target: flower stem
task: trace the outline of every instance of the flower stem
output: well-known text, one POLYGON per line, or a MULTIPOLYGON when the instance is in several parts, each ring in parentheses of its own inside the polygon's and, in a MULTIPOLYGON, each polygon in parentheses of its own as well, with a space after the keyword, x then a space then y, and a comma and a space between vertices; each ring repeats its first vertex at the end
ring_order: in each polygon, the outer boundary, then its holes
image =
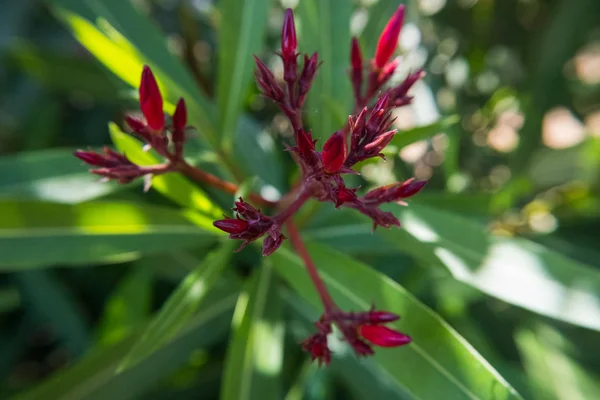
MULTIPOLYGON (((204 183, 234 196, 238 190, 238 185, 228 181, 223 180, 217 176, 202 170, 189 164, 185 160, 181 160, 176 164, 178 170, 187 176, 199 182, 204 183)), ((249 199, 258 205, 263 206, 272 207, 276 206, 276 203, 265 199, 256 193, 249 193, 249 199)))
POLYGON ((276 215, 274 218, 279 225, 281 225, 299 210, 302 206, 308 200, 312 197, 312 191, 306 187, 302 187, 302 188, 294 200, 276 215))
POLYGON ((310 256, 302 239, 295 225, 291 219, 286 224, 290 240, 297 253, 303 261, 306 267, 308 273, 322 301, 326 315, 335 315, 338 309, 338 308, 330 295, 324 283, 319 275, 316 267, 310 256))

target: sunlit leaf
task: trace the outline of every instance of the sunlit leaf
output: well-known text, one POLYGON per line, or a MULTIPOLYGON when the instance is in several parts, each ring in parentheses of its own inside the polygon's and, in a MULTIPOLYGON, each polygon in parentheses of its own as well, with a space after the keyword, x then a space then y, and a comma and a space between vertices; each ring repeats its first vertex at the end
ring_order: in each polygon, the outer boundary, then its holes
POLYGON ((227 240, 219 249, 215 250, 201 261, 191 260, 198 263, 197 267, 189 274, 173 292, 150 322, 139 341, 134 345, 129 353, 124 358, 120 366, 120 371, 130 368, 158 349, 162 347, 184 327, 192 317, 227 265, 235 245, 233 241, 227 240))
MULTIPOLYGON (((389 310, 402 316, 402 320, 393 324, 397 328, 411 335, 413 340, 409 345, 393 349, 379 349, 374 358, 388 376, 416 398, 473 399, 479 398, 514 399, 521 398, 492 367, 447 324, 430 309, 416 299, 397 283, 357 261, 324 245, 308 244, 309 251, 323 279, 339 306, 348 311, 361 311, 370 309, 373 303, 380 309, 389 310)), ((301 261, 284 247, 271 256, 276 270, 300 295, 317 307, 321 307, 319 299, 301 261)))
POLYGON ((9 197, 25 199, 35 199, 46 200, 64 203, 76 203, 93 199, 123 189, 123 186, 111 183, 102 183, 97 176, 90 174, 82 162, 73 156, 73 151, 64 149, 55 149, 23 153, 10 156, 4 156, 0 158, 0 168, 3 172, 0 176, 0 197, 9 197))
MULTIPOLYGON (((218 217, 222 215, 221 211, 202 190, 193 184, 179 173, 176 172, 157 176, 152 179, 152 187, 168 198, 176 203, 188 208, 198 210, 209 216, 218 217)), ((110 122, 109 129, 111 137, 115 146, 133 162, 139 165, 154 165, 163 162, 152 152, 143 150, 143 143, 121 131, 116 124, 110 122)))
MULTIPOLYGON (((537 313, 592 329, 600 330, 600 273, 592 267, 568 258, 551 249, 522 238, 499 237, 489 233, 485 225, 474 220, 415 202, 405 208, 398 206, 389 207, 399 216, 402 225, 400 229, 378 229, 375 236, 386 243, 430 265, 444 265, 455 279, 473 286, 487 294, 537 313)), ((310 237, 327 243, 344 245, 346 237, 359 241, 368 237, 372 223, 356 213, 344 211, 337 214, 336 219, 342 225, 330 226, 323 220, 319 223, 322 228, 310 230, 310 237)))
POLYGON ((282 305, 277 293, 276 278, 271 267, 267 264, 260 267, 248 283, 245 290, 239 296, 232 322, 233 335, 228 350, 222 387, 221 400, 273 399, 279 399, 280 385, 279 376, 281 372, 283 361, 283 348, 284 326, 281 317, 282 305))
POLYGON ((100 62, 131 87, 135 88, 139 86, 141 72, 144 64, 150 65, 158 79, 161 90, 167 102, 167 111, 172 112, 176 103, 180 97, 186 98, 190 123, 203 131, 202 137, 215 147, 218 142, 213 117, 213 107, 198 89, 193 79, 180 62, 168 52, 165 39, 149 19, 138 12, 130 1, 110 0, 90 0, 85 3, 96 16, 96 21, 91 21, 78 14, 77 7, 68 1, 54 0, 53 3, 57 5, 56 15, 70 30, 74 37, 86 47, 100 62))
POLYGON ((171 209, 124 202, 100 202, 71 205, 45 202, 0 200, 0 255, 0 268, 4 270, 19 270, 27 268, 115 262, 138 258, 142 254, 152 253, 214 241, 219 232, 206 217, 190 212, 181 212, 171 209))
POLYGON ((517 333, 516 342, 523 357, 526 372, 534 389, 533 399, 582 400, 595 399, 600 397, 600 377, 594 376, 560 350, 560 346, 564 340, 558 332, 544 326, 534 331, 524 330, 517 333))
POLYGON ((218 53, 219 60, 217 90, 217 102, 219 113, 219 129, 221 133, 221 139, 224 143, 226 148, 232 149, 238 120, 240 116, 245 93, 251 79, 254 66, 252 55, 258 53, 262 47, 264 37, 267 26, 267 17, 270 6, 270 1, 264 0, 219 0, 218 5, 220 16, 218 31, 219 48, 218 53))

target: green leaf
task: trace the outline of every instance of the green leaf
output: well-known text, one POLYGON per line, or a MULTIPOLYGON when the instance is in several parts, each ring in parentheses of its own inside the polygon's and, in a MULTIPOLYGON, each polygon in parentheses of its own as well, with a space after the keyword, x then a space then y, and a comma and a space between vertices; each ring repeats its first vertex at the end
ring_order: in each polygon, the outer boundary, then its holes
POLYGON ((218 78, 216 90, 217 103, 219 112, 219 129, 221 133, 221 138, 225 148, 230 150, 233 146, 238 119, 241 113, 244 96, 249 83, 251 79, 254 66, 252 55, 260 52, 267 27, 267 17, 271 2, 267 0, 220 0, 218 4, 220 15, 218 33, 218 78))
MULTIPOLYGON (((520 397, 506 382, 466 341, 438 316, 392 280, 361 263, 326 246, 310 243, 308 248, 322 278, 339 306, 346 311, 368 310, 374 302, 378 309, 390 310, 402 316, 402 320, 391 325, 411 335, 413 340, 408 346, 392 349, 379 349, 374 358, 388 376, 417 398, 470 399, 486 398, 503 399, 519 399, 520 397)), ((321 309, 319 298, 305 271, 304 264, 285 247, 271 256, 276 271, 303 297, 321 309)))
POLYGON ((124 358, 119 368, 125 370, 131 367, 162 347, 184 327, 196 312, 206 296, 218 279, 230 260, 235 243, 228 239, 220 248, 212 252, 200 263, 190 255, 180 254, 179 257, 189 257, 197 266, 181 283, 173 292, 152 320, 139 341, 134 345, 129 353, 124 358))
POLYGON ((49 399, 96 400, 117 399, 122 400, 144 398, 143 394, 156 385, 161 378, 167 375, 189 359, 191 353, 199 347, 211 345, 225 336, 229 327, 227 323, 230 320, 236 296, 229 293, 227 296, 221 296, 208 304, 170 343, 133 367, 121 373, 115 372, 124 355, 139 337, 135 335, 124 341, 110 347, 98 349, 73 366, 59 373, 40 385, 16 398, 20 400, 45 400, 49 399))
POLYGON ((74 355, 79 356, 88 348, 90 341, 88 324, 82 312, 77 306, 77 301, 67 287, 55 276, 53 271, 38 271, 23 271, 13 275, 13 279, 18 285, 24 302, 29 310, 38 318, 50 325, 57 334, 66 349, 74 355))
POLYGON ((143 260, 136 261, 136 264, 129 273, 122 278, 106 303, 100 325, 98 329, 98 342, 104 346, 117 343, 139 329, 147 320, 150 313, 152 289, 152 275, 143 260))
MULTIPOLYGON (((266 196, 275 189, 275 194, 280 196, 285 188, 286 179, 284 175, 283 158, 284 153, 282 148, 276 144, 274 139, 266 129, 262 129, 258 123, 252 119, 246 116, 242 116, 239 120, 233 153, 234 157, 243 169, 250 172, 246 176, 257 176, 261 178, 259 182, 262 186, 264 196, 266 196)), ((277 196, 271 195, 269 199, 278 200, 277 196)))
POLYGON ((214 120, 214 107, 200 91, 191 75, 177 59, 168 51, 164 37, 150 19, 140 13, 130 1, 112 0, 89 0, 84 3, 88 9, 96 18, 93 22, 82 15, 82 5, 66 0, 53 0, 52 3, 57 6, 56 13, 59 20, 66 25, 76 39, 112 72, 133 88, 138 88, 142 69, 144 64, 150 65, 157 79, 166 102, 165 108, 170 112, 174 111, 174 106, 180 97, 185 98, 188 109, 189 124, 195 126, 202 131, 201 138, 205 138, 216 149, 218 142, 214 120))
MULTIPOLYGON (((196 186, 179 173, 176 172, 157 176, 152 179, 152 187, 162 194, 176 203, 188 208, 198 210, 209 216, 219 218, 222 214, 222 212, 201 189, 196 186)), ((139 165, 153 165, 161 163, 159 157, 153 152, 143 150, 143 145, 140 141, 121 131, 119 127, 113 123, 109 123, 109 129, 112 140, 116 147, 123 153, 133 162, 139 165)))
POLYGON ((525 369, 530 382, 535 390, 533 398, 541 400, 545 399, 568 400, 583 400, 600 398, 600 382, 599 377, 587 372, 584 368, 561 351, 560 348, 564 341, 561 335, 556 331, 548 327, 541 327, 534 332, 526 330, 520 331, 516 334, 516 343, 523 357, 525 369))
POLYGON ((402 225, 400 229, 377 229, 374 238, 367 238, 373 222, 349 209, 335 213, 335 220, 320 221, 320 227, 309 230, 311 239, 335 245, 343 250, 362 240, 381 241, 380 246, 390 245, 430 265, 443 265, 455 279, 477 288, 483 292, 506 302, 546 316, 600 331, 600 273, 592 267, 569 258, 549 248, 525 239, 496 236, 488 232, 486 225, 458 214, 446 212, 436 208, 413 202, 406 208, 392 205, 388 208, 398 216, 402 225))
POLYGON ((82 92, 98 100, 112 102, 117 101, 117 91, 119 87, 113 80, 108 79, 101 67, 87 59, 44 49, 23 41, 19 41, 10 48, 9 56, 16 61, 25 72, 51 89, 69 92, 73 91, 82 92))
POLYGON ((400 131, 395 135, 390 144, 396 146, 400 149, 418 141, 428 139, 439 133, 443 132, 448 128, 458 123, 460 119, 458 115, 454 115, 441 119, 434 123, 427 125, 414 128, 404 131, 400 131))
POLYGON ((101 183, 97 176, 90 174, 85 166, 73 156, 72 150, 60 149, 52 149, 0 157, 0 168, 3 172, 0 176, 0 197, 8 197, 46 200, 64 203, 77 203, 97 198, 123 188, 113 183, 101 183))
POLYGON ((314 136, 325 140, 335 131, 342 128, 338 121, 339 109, 348 114, 351 105, 352 93, 347 71, 350 57, 350 22, 352 10, 352 2, 345 0, 302 0, 297 7, 297 15, 302 46, 300 50, 309 54, 315 51, 319 52, 319 60, 323 61, 319 68, 308 97, 307 109, 314 136))
POLYGON ((229 345, 227 355, 221 395, 221 400, 274 399, 280 399, 280 375, 283 362, 283 349, 284 327, 282 317, 282 303, 278 297, 276 283, 272 268, 268 263, 258 269, 248 283, 246 289, 239 296, 232 322, 233 336, 229 345))
POLYGON ((488 294, 504 301, 553 318, 600 331, 600 272, 591 267, 568 258, 548 248, 522 238, 499 237, 488 233, 485 225, 464 217, 422 205, 413 204, 401 212, 400 217, 403 230, 382 230, 381 235, 408 253, 425 261, 441 263, 448 269, 455 279, 471 285, 488 294))
POLYGON ((166 208, 122 202, 100 202, 69 205, 45 202, 0 200, 0 255, 0 270, 18 270, 29 268, 107 262, 119 262, 137 258, 142 254, 154 253, 166 250, 197 245, 204 242, 212 242, 219 232, 208 218, 191 212, 182 212, 166 208))

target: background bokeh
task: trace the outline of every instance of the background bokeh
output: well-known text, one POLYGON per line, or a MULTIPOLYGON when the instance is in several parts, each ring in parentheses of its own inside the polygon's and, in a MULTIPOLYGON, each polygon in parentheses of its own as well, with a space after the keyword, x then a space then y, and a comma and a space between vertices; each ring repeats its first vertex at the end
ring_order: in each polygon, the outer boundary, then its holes
MULTIPOLYGON (((428 76, 413 89, 414 105, 397 110, 397 129, 423 135, 423 139, 392 151, 388 161, 364 165, 361 172, 368 184, 379 185, 413 176, 431 181, 418 201, 484 224, 497 237, 523 236, 586 266, 594 274, 600 273, 600 46, 600 2, 593 0, 410 0, 398 51, 403 56, 397 79, 422 66, 428 76)), ((52 4, 70 1, 0 0, 0 195, 66 202, 102 197, 166 204, 155 192, 142 195, 140 185, 122 188, 91 182, 79 160, 63 157, 74 149, 110 145, 107 122, 121 123, 125 112, 137 109, 127 86, 113 76, 72 37, 51 12, 52 4)), ((50 376, 74 364, 92 350, 119 343, 142 326, 189 271, 184 259, 180 264, 167 263, 159 256, 107 265, 89 265, 84 268, 61 267, 0 273, 0 399, 31 388, 50 376)), ((600 361, 598 321, 594 329, 543 316, 492 297, 447 277, 410 254, 372 253, 359 257, 399 282, 438 313, 463 336, 526 398, 575 400, 600 398, 600 361)), ((203 93, 212 97, 218 72, 216 58, 218 11, 211 0, 130 0, 152 18, 166 35, 169 50, 187 65, 203 93)), ((214 328, 219 339, 190 354, 186 361, 144 390, 143 398, 218 398, 229 319, 214 328)), ((296 354, 284 371, 287 399, 371 398, 369 392, 356 387, 342 368, 324 371, 299 366, 302 355, 296 354)), ((379 27, 398 5, 397 1, 356 0, 350 28, 355 35, 378 37, 379 27)), ((244 107, 276 142, 290 133, 287 120, 252 87, 243 93, 244 107)), ((266 45, 260 55, 277 71, 282 67, 273 52, 277 48, 284 7, 295 6, 296 0, 272 1, 266 45)), ((256 253, 235 255, 235 281, 242 281, 256 263, 256 253)), ((530 294, 542 303, 553 301, 545 290, 529 286, 530 294)), ((501 277, 506 292, 521 290, 519 282, 501 277)), ((588 317, 597 321, 598 296, 579 300, 595 304, 588 317)), ((577 279, 575 269, 553 278, 566 281, 577 279)), ((310 108, 307 113, 325 113, 331 110, 310 108)), ((519 262, 527 255, 514 254, 519 262)))

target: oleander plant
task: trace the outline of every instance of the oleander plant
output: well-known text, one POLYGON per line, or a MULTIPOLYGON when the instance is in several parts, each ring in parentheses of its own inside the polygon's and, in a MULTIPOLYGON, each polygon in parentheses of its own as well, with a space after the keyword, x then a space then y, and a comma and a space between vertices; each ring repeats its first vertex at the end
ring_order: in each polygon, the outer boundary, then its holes
POLYGON ((37 83, 31 115, 7 130, 0 182, 0 317, 2 324, 0 397, 23 399, 523 399, 590 399, 600 397, 600 355, 593 351, 600 337, 600 263, 594 237, 600 214, 600 165, 598 52, 600 6, 592 0, 533 2, 472 1, 466 2, 307 0, 218 0, 212 1, 48 0, 32 7, 5 9, 37 23, 7 48, 6 73, 37 83))

